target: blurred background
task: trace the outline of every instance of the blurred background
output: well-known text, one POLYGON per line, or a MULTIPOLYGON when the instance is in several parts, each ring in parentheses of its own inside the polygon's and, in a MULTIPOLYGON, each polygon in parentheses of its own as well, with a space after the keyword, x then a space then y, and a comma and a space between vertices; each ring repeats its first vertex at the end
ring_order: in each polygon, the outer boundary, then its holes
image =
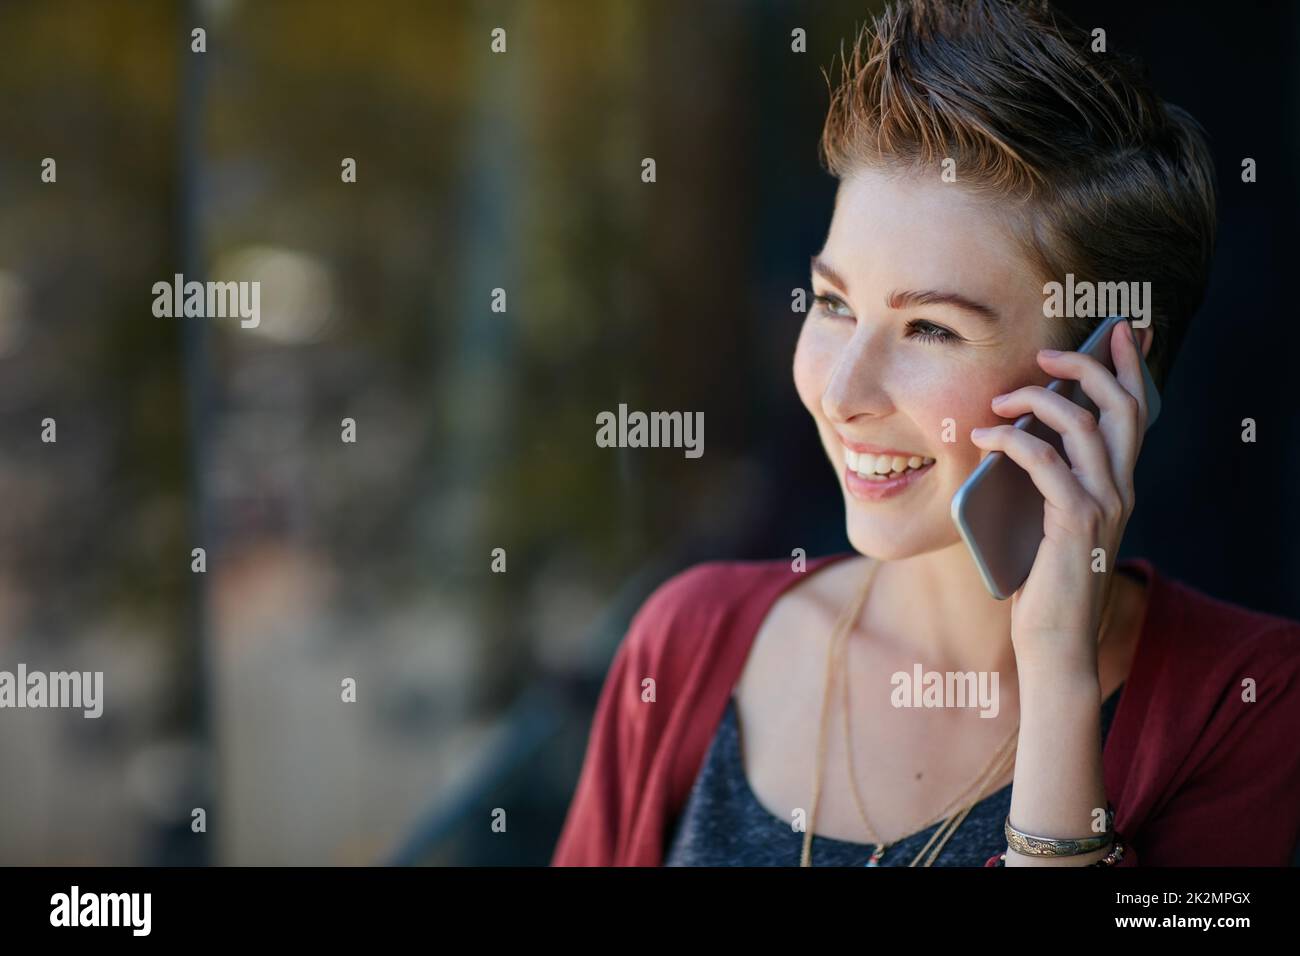
MULTIPOLYGON (((831 58, 880 3, 667 0, 71 2, 0 4, 0 670, 103 670, 106 705, 97 721, 73 711, 0 710, 0 864, 546 864, 582 761, 596 694, 631 613, 656 585, 693 562, 845 551, 841 498, 789 376, 801 316, 789 307, 828 226, 835 183, 816 163, 831 58), (628 407, 705 412, 705 455, 596 448, 595 415, 628 407), (181 272, 187 280, 259 279, 262 320, 155 318, 152 285, 181 272), (508 833, 490 831, 494 807, 508 809, 508 833), (808 53, 791 53, 790 32, 807 30, 808 53), (642 158, 656 159, 657 183, 641 182, 642 158), (507 53, 490 51, 493 28, 506 29, 507 53), (356 184, 340 181, 343 159, 356 159, 356 184), (44 418, 56 419, 57 443, 41 442, 44 418), (56 159, 57 182, 41 182, 44 158, 56 159), (195 27, 206 30, 206 53, 190 52, 195 27), (356 443, 341 441, 342 419, 356 420, 356 443), (206 572, 190 570, 194 547, 206 549, 206 572), (492 311, 492 289, 507 290, 507 311, 492 311), (505 549, 506 573, 491 572, 493 549, 505 549), (207 832, 192 832, 192 809, 202 807, 207 832), (344 679, 356 680, 356 703, 341 700, 344 679)), ((1284 2, 1225 17, 1222 4, 1060 2, 1080 25, 1105 27, 1111 47, 1144 57, 1161 91, 1207 126, 1219 161, 1221 223, 1212 289, 1167 384, 1162 420, 1148 437, 1125 551, 1215 596, 1300 619, 1300 418, 1291 384, 1299 336, 1289 284, 1297 194, 1300 7, 1284 2), (1258 443, 1240 444, 1242 418, 1258 421, 1258 443), (1242 158, 1257 159, 1258 183, 1241 183, 1242 158)))

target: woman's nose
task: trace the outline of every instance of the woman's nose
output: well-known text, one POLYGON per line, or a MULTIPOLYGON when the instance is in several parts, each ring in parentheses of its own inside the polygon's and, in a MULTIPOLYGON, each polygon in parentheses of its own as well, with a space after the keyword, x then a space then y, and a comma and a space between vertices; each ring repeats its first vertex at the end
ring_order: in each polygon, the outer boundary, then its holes
POLYGON ((885 384, 888 367, 888 351, 884 344, 870 335, 866 327, 860 326, 836 358, 822 397, 822 408, 828 419, 838 422, 846 422, 860 415, 881 416, 892 407, 885 384))

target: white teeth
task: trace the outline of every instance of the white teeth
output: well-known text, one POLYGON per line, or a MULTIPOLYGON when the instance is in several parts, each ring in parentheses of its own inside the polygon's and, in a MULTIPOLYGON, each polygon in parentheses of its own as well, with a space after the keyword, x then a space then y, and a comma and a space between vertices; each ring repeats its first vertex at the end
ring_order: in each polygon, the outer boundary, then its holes
POLYGON ((905 457, 893 455, 876 455, 872 453, 858 453, 845 448, 845 460, 849 469, 861 478, 878 480, 898 475, 910 469, 917 469, 934 463, 935 459, 928 457, 914 455, 905 457))

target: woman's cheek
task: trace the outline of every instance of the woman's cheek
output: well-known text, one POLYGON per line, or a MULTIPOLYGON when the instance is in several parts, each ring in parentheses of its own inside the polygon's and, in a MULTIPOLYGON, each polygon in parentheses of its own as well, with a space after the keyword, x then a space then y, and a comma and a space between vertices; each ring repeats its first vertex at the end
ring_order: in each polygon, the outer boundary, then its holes
MULTIPOLYGON (((930 435, 940 453, 947 453, 950 458, 962 461, 969 459, 977 461, 983 452, 970 442, 969 435, 972 428, 996 424, 1002 421, 993 411, 988 401, 981 403, 976 397, 984 394, 982 386, 964 387, 961 376, 945 376, 941 382, 936 382, 929 388, 925 412, 916 417, 926 422, 930 435)), ((994 392, 988 392, 990 401, 994 392)))
POLYGON ((833 349, 805 322, 794 353, 793 372, 797 392, 806 408, 815 415, 821 415, 821 398, 830 374, 834 357, 833 349))

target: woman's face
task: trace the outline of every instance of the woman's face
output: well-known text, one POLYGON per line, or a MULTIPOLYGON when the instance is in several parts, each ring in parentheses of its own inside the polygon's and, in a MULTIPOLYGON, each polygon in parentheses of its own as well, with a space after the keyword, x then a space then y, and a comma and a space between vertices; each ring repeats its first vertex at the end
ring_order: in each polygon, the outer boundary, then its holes
POLYGON ((1043 318, 1043 278, 1036 277, 996 208, 935 176, 923 179, 868 168, 842 181, 826 244, 814 261, 812 283, 815 299, 804 321, 794 359, 794 377, 799 396, 813 417, 844 494, 848 537, 857 551, 885 560, 900 559, 951 545, 960 540, 949 514, 952 496, 985 454, 968 440, 971 428, 1008 422, 990 409, 991 397, 1026 384, 1044 384, 1051 379, 1036 363, 1037 350, 1053 345, 1054 320, 1043 318), (884 481, 858 475, 889 471, 884 481))

